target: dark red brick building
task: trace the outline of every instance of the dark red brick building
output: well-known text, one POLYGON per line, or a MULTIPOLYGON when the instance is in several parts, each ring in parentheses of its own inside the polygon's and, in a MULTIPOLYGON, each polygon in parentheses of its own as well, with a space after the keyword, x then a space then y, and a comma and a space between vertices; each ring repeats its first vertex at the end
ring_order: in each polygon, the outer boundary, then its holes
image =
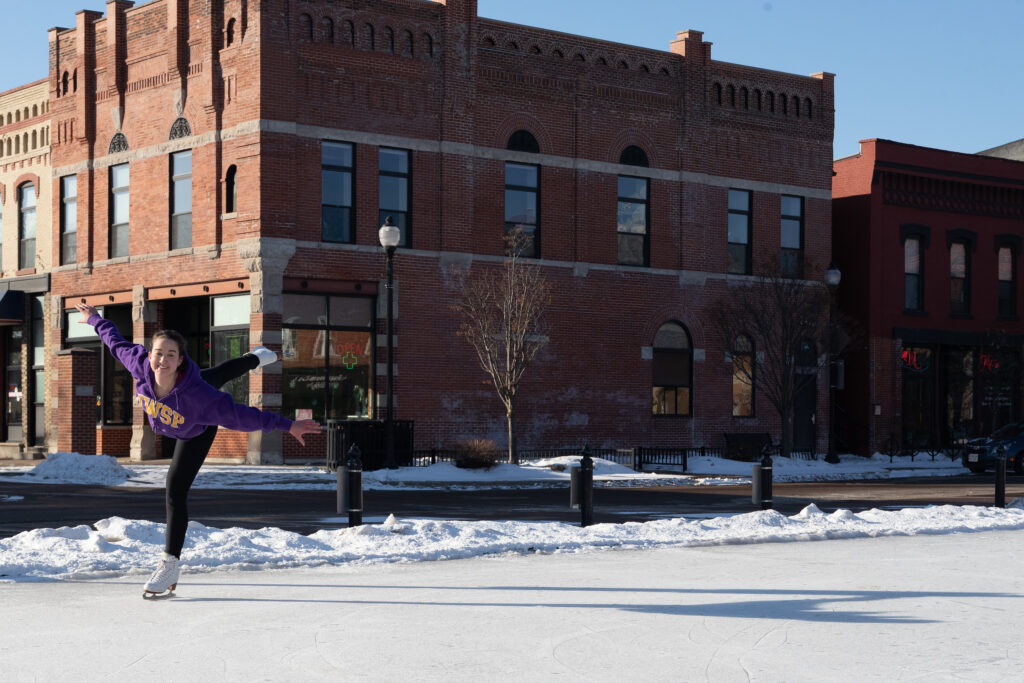
POLYGON ((835 161, 833 216, 835 261, 844 275, 838 294, 839 306, 857 319, 866 343, 847 353, 846 388, 838 393, 840 417, 835 421, 854 448, 867 453, 884 448, 889 439, 913 449, 948 444, 953 439, 986 433, 1021 416, 1021 351, 1024 329, 1021 319, 1021 253, 1024 230, 1024 162, 946 151, 875 139, 862 141, 860 154, 835 161))
MULTIPOLYGON (((254 405, 319 419, 378 415, 385 389, 384 257, 376 232, 387 214, 404 230, 395 261, 395 415, 414 420, 417 448, 444 447, 472 437, 505 441, 504 412, 466 343, 456 336, 452 268, 500 266, 505 230, 519 224, 533 237, 533 256, 555 289, 549 341, 526 376, 520 402, 520 446, 721 445, 723 431, 780 431, 771 407, 757 399, 743 416, 733 417, 733 373, 722 343, 707 324, 709 305, 732 284, 747 281, 753 266, 788 250, 808 265, 800 275, 818 286, 831 254, 832 74, 800 76, 711 60, 711 45, 698 30, 681 32, 663 52, 477 17, 476 1, 158 0, 139 5, 113 0, 104 14, 81 11, 73 28, 51 30, 53 240, 64 249, 52 275, 51 349, 97 345, 66 311, 80 298, 101 306, 128 336, 143 342, 160 326, 183 328, 200 363, 211 363, 261 342, 281 353, 283 363, 231 389, 254 405), (61 225, 62 181, 76 177, 77 231, 61 225)), ((101 361, 99 450, 144 458, 158 452, 122 372, 107 358, 101 361)), ((266 462, 322 455, 323 441, 303 450, 289 438, 221 432, 212 455, 266 462)), ((800 447, 821 450, 826 439, 827 392, 822 379, 801 417, 800 447)), ((68 414, 52 410, 53 431, 68 430, 68 414)))

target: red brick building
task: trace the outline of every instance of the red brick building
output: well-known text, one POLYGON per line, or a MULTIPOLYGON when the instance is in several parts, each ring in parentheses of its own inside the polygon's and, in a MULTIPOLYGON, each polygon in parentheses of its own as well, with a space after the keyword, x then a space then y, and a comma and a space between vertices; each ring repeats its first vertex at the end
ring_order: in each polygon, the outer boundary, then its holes
POLYGON ((846 388, 838 393, 838 425, 852 447, 867 453, 884 448, 889 438, 914 449, 946 444, 952 439, 986 433, 1020 416, 1022 323, 1020 271, 1024 230, 1024 162, 952 152, 875 139, 861 142, 861 153, 835 162, 833 219, 835 261, 844 275, 838 294, 839 306, 857 319, 866 344, 847 353, 846 388))
MULTIPOLYGON (((468 347, 457 335, 451 267, 494 267, 502 262, 504 230, 520 224, 533 236, 533 255, 554 287, 550 338, 521 387, 520 445, 720 446, 723 432, 781 430, 770 407, 758 399, 747 416, 733 417, 733 373, 723 345, 707 324, 708 306, 732 284, 747 282, 753 266, 789 251, 807 265, 801 276, 818 285, 830 256, 833 75, 798 76, 711 60, 711 46, 698 31, 684 31, 662 52, 480 18, 474 0, 365 2, 272 0, 156 0, 140 5, 112 0, 105 13, 79 12, 74 28, 50 31, 54 242, 64 249, 52 272, 51 349, 98 346, 67 311, 79 299, 103 306, 127 336, 143 342, 162 325, 184 330, 201 365, 262 343, 281 352, 283 362, 231 389, 256 406, 318 418, 377 415, 385 389, 384 257, 376 232, 389 214, 404 230, 395 260, 395 415, 414 420, 417 448, 444 447, 471 437, 505 441, 504 412, 468 347), (61 184, 72 175, 77 187, 77 237, 63 224, 61 184)), ((159 452, 122 371, 105 356, 100 360, 98 450, 146 458, 159 452)), ((280 435, 222 433, 211 455, 265 462, 322 455, 323 441, 304 449, 280 435)), ((828 393, 822 379, 801 419, 801 447, 822 450, 828 393)), ((55 434, 69 429, 67 414, 55 408, 49 420, 55 434)))

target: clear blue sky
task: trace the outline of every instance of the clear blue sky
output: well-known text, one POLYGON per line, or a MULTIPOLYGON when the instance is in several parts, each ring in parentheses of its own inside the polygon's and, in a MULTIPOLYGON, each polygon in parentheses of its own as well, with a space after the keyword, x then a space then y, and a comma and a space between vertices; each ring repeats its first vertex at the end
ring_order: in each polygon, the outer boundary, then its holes
MULTIPOLYGON (((703 30, 705 40, 712 42, 713 59, 802 74, 826 71, 836 74, 836 120, 834 153, 837 158, 858 152, 860 139, 881 137, 914 144, 971 153, 1024 137, 1024 33, 1024 0, 479 0, 478 13, 483 16, 666 51, 678 30, 703 30)), ((0 26, 0 92, 47 76, 47 29, 55 25, 74 26, 75 12, 83 8, 105 11, 105 0, 38 0, 32 3, 1 0, 4 20, 0 26)))

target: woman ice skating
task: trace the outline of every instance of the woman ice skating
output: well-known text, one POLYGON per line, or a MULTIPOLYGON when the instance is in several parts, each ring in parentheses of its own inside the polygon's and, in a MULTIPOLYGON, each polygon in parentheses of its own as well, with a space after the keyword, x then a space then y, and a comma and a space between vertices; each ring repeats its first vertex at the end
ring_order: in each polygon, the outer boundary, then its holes
POLYGON ((179 574, 179 560, 188 524, 187 498, 189 490, 210 449, 219 426, 241 431, 287 431, 304 445, 304 436, 322 430, 318 422, 309 419, 292 421, 275 413, 237 404, 230 395, 219 390, 225 383, 277 360, 275 352, 260 346, 242 356, 203 370, 186 354, 184 336, 173 330, 164 330, 154 334, 150 351, 121 337, 114 324, 98 315, 94 307, 80 303, 75 306, 86 322, 94 327, 100 338, 136 381, 135 404, 143 406, 153 431, 176 440, 166 485, 166 545, 160 564, 144 587, 143 597, 168 593, 175 589, 179 574))

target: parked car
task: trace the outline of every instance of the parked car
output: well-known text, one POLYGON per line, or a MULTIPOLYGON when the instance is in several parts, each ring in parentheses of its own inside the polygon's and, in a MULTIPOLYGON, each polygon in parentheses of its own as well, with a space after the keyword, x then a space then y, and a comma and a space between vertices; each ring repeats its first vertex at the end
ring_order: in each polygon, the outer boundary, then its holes
POLYGON ((979 473, 996 468, 996 462, 999 457, 1007 457, 1007 468, 1012 470, 1017 474, 1024 474, 1024 422, 1016 422, 1005 425, 987 437, 971 439, 967 443, 962 458, 962 464, 972 472, 979 473), (1000 454, 1000 448, 1006 449, 1000 454))

